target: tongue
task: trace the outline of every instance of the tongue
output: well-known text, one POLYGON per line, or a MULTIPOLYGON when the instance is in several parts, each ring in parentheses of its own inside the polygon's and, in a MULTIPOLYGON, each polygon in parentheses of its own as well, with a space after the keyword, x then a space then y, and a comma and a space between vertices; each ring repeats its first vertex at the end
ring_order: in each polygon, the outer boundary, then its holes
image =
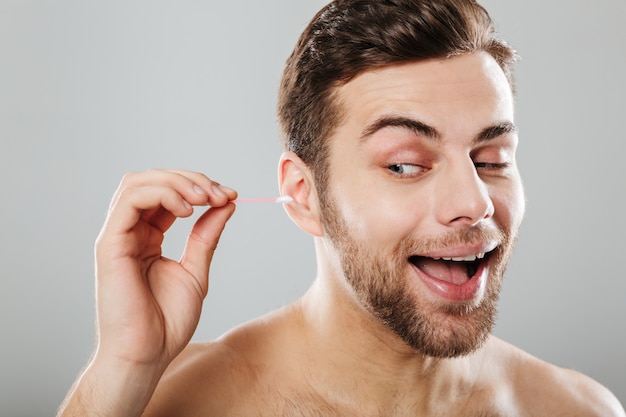
POLYGON ((468 281, 469 278, 465 264, 461 262, 446 261, 440 260, 436 260, 429 258, 421 258, 415 264, 420 270, 429 275, 442 281, 445 281, 457 285, 461 285, 468 281))

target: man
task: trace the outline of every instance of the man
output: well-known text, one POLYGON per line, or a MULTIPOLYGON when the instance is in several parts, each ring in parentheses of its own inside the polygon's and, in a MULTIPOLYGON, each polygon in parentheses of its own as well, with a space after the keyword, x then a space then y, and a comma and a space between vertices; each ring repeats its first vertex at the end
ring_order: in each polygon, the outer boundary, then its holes
POLYGON ((209 266, 223 227, 234 211, 236 192, 198 173, 183 171, 152 171, 126 175, 117 191, 96 246, 98 341, 94 356, 62 406, 59 415, 142 416, 625 416, 623 408, 608 390, 583 375, 547 364, 490 335, 502 279, 524 211, 524 197, 514 155, 518 140, 513 111, 513 50, 495 37, 489 15, 471 0, 338 0, 325 7, 308 26, 288 61, 280 90, 279 115, 286 148, 279 165, 280 192, 294 200, 285 207, 292 220, 315 238, 318 274, 309 291, 293 304, 240 327, 211 343, 188 345, 199 319, 202 301, 207 292, 209 266), (161 257, 163 234, 177 218, 191 215, 194 206, 211 205, 193 227, 180 262, 161 257))

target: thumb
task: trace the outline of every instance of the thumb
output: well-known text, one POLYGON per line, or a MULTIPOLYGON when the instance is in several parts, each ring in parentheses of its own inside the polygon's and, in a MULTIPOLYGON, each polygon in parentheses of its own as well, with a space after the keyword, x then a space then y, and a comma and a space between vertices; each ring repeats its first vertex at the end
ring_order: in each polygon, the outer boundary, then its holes
POLYGON ((221 235, 226 223, 235 211, 235 204, 229 203, 222 207, 211 207, 196 221, 188 238, 180 263, 184 269, 188 271, 199 283, 205 296, 208 289, 208 275, 211 261, 221 235))

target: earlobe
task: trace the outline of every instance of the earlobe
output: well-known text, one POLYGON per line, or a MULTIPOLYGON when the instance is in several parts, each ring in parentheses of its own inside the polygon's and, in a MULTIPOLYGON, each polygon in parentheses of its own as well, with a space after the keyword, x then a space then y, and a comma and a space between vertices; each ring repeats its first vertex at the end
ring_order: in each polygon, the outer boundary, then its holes
POLYGON ((279 187, 281 195, 288 195, 294 200, 290 203, 284 205, 286 211, 289 216, 301 229, 314 236, 322 236, 323 230, 320 219, 318 201, 316 190, 312 174, 307 165, 292 151, 282 153, 279 164, 278 173, 279 187))

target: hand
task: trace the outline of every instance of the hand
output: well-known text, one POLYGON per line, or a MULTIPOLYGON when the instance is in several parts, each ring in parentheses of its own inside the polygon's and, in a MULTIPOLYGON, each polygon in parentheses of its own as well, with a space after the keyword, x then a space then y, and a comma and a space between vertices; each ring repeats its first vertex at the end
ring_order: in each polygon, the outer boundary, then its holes
POLYGON ((113 198, 106 221, 96 243, 98 347, 94 361, 104 358, 107 364, 126 364, 130 366, 152 368, 159 376, 171 361, 189 342, 198 324, 203 300, 207 294, 209 266, 223 228, 234 211, 234 205, 228 202, 236 198, 236 192, 217 184, 202 174, 185 171, 150 170, 146 172, 129 174, 125 176, 113 198), (189 217, 193 211, 192 205, 208 205, 212 206, 194 224, 180 261, 163 258, 161 249, 164 234, 178 217, 189 217))

